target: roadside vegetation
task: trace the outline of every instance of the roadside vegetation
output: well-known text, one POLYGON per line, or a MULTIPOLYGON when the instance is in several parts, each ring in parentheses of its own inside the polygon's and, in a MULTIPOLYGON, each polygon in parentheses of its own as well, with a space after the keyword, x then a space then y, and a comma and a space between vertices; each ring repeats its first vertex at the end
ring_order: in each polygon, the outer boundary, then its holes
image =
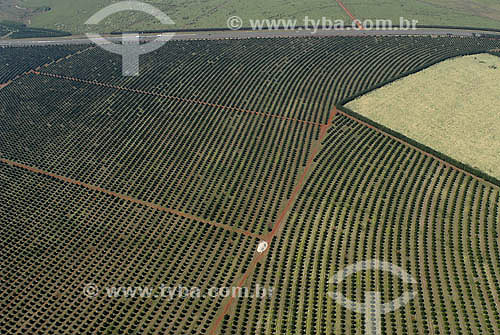
POLYGON ((70 36, 71 34, 67 32, 52 29, 40 28, 33 28, 29 27, 24 24, 13 22, 0 22, 0 38, 20 39, 25 38, 34 38, 47 37, 45 38, 57 37, 70 36))

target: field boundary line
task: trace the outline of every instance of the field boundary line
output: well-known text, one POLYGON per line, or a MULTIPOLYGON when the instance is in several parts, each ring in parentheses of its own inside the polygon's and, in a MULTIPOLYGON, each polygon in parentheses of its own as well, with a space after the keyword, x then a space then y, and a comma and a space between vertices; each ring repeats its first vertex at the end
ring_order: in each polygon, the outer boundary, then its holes
POLYGON ((13 80, 10 80, 4 83, 0 84, 0 90, 5 87, 9 85, 12 81, 13 80))
POLYGON ((342 2, 341 0, 336 0, 336 1, 338 4, 346 13, 353 21, 354 23, 355 21, 357 25, 360 30, 364 30, 364 28, 360 21, 354 17, 354 16, 345 6, 342 2))
POLYGON ((128 201, 163 212, 169 213, 195 221, 210 225, 227 230, 245 235, 260 240, 262 236, 240 229, 223 224, 203 219, 196 216, 179 211, 142 200, 136 199, 132 197, 89 184, 53 173, 24 164, 3 158, 0 158, 0 162, 4 163, 10 166, 24 169, 28 171, 50 177, 68 183, 86 188, 90 190, 100 192, 123 200, 128 201))
POLYGON ((318 141, 312 150, 302 173, 299 177, 296 186, 293 191, 285 206, 277 220, 274 226, 272 231, 266 237, 266 241, 270 244, 272 239, 277 233, 288 212, 293 204, 305 181, 307 175, 312 165, 321 145, 321 142, 327 134, 327 130, 331 127, 333 120, 339 111, 335 107, 330 113, 329 119, 327 124, 322 125, 318 141))
POLYGON ((74 56, 79 55, 89 50, 91 50, 97 48, 97 46, 93 45, 91 46, 86 48, 78 51, 74 53, 72 53, 48 63, 41 65, 34 69, 35 70, 39 70, 43 67, 47 67, 46 68, 53 64, 56 64, 66 59, 69 59, 73 57, 74 56))
MULTIPOLYGON (((305 167, 298 179, 298 181, 290 197, 287 201, 285 206, 277 220, 271 232, 262 239, 267 242, 268 246, 265 252, 257 255, 249 266, 247 270, 238 282, 236 287, 241 288, 245 282, 252 273, 257 263, 261 261, 268 253, 273 239, 277 234, 288 213, 296 199, 297 196, 304 184, 307 176, 314 162, 314 160, 321 146, 321 142, 327 134, 327 130, 331 127, 334 118, 339 111, 335 106, 330 115, 327 124, 321 125, 320 137, 310 154, 305 167)), ((211 328, 209 332, 210 335, 215 335, 218 328, 224 317, 228 313, 231 306, 235 299, 234 295, 232 295, 227 302, 222 311, 211 328)))
POLYGON ((65 80, 73 81, 98 86, 116 89, 124 91, 147 95, 160 97, 188 103, 192 103, 214 107, 233 111, 246 113, 266 117, 277 118, 286 121, 290 121, 308 124, 320 127, 324 124, 316 122, 309 121, 273 114, 248 110, 236 107, 232 107, 208 102, 196 99, 189 99, 176 96, 153 92, 105 83, 93 80, 89 80, 72 77, 32 70, 30 73, 65 80))
POLYGON ((496 189, 500 188, 491 182, 480 177, 457 166, 439 157, 416 146, 381 129, 364 121, 363 121, 352 115, 341 110, 338 110, 338 113, 349 118, 350 119, 380 133, 381 134, 399 142, 431 158, 436 160, 440 163, 447 167, 462 173, 472 178, 480 181, 496 189))
POLYGON ((32 74, 36 74, 42 67, 47 67, 53 64, 58 63, 66 59, 68 59, 76 55, 78 55, 89 50, 96 48, 96 46, 90 46, 90 47, 80 50, 74 53, 71 53, 65 56, 48 63, 41 65, 40 65, 33 69, 28 70, 23 73, 17 75, 13 78, 4 83, 0 83, 0 90, 15 81, 26 75, 32 74))

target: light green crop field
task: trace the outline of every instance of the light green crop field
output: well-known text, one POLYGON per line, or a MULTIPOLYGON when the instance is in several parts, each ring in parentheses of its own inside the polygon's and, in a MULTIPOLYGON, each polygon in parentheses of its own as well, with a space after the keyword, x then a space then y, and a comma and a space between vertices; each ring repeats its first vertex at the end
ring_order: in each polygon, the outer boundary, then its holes
POLYGON ((481 54, 448 60, 374 91, 347 104, 348 108, 432 148, 495 177, 500 178, 500 96, 498 92, 498 83, 500 79, 500 57, 487 54, 481 54))
MULTIPOLYGON (((161 26, 154 18, 137 13, 125 13, 113 15, 98 30, 102 32, 117 30, 152 30, 174 28, 178 29, 191 28, 205 28, 226 27, 228 17, 235 15, 242 17, 245 26, 250 26, 249 20, 262 19, 298 19, 297 24, 302 25, 305 16, 318 20, 323 17, 333 20, 341 19, 349 23, 350 20, 342 8, 333 0, 312 0, 308 1, 290 0, 189 0, 144 0, 163 11, 174 20, 176 26, 161 26)), ((394 0, 377 1, 369 0, 343 0, 346 6, 359 20, 372 19, 390 19, 399 24, 399 17, 418 20, 420 24, 470 26, 492 28, 500 28, 500 3, 495 0, 410 0, 406 1, 394 0)), ((78 1, 56 0, 7 0, 20 2, 18 6, 33 11, 40 8, 51 7, 50 11, 37 14, 31 17, 28 22, 34 27, 64 30, 77 34, 90 30, 84 23, 89 17, 100 9, 117 1, 109 0, 90 0, 78 1)))
MULTIPOLYGON (((243 0, 194 0, 190 1, 180 0, 167 1, 163 0, 146 0, 145 2, 155 6, 167 14, 176 24, 172 26, 163 26, 153 17, 132 12, 114 15, 102 25, 100 31, 104 32, 116 30, 146 30, 196 28, 215 28, 226 27, 228 18, 235 15, 240 17, 244 20, 245 26, 249 26, 249 19, 288 19, 299 18, 298 24, 302 25, 304 16, 315 17, 329 16, 335 19, 348 19, 348 17, 335 1, 327 0, 316 0, 309 2, 294 0, 290 1, 280 0, 276 1, 260 0, 247 1, 243 0)), ((83 24, 88 18, 98 10, 114 2, 110 0, 90 0, 75 2, 70 2, 63 0, 23 0, 24 7, 33 8, 44 6, 52 7, 52 11, 32 17, 32 25, 38 27, 50 27, 54 29, 60 29, 74 33, 86 32, 89 28, 83 24)))

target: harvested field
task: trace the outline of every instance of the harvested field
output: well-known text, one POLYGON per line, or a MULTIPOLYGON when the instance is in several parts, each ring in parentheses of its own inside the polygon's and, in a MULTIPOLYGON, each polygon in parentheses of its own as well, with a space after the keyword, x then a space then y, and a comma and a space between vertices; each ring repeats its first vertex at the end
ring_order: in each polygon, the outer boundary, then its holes
POLYGON ((451 59, 409 76, 359 98, 346 106, 352 110, 419 142, 462 162, 500 179, 500 97, 496 83, 500 80, 500 58, 489 54, 481 54, 451 59))

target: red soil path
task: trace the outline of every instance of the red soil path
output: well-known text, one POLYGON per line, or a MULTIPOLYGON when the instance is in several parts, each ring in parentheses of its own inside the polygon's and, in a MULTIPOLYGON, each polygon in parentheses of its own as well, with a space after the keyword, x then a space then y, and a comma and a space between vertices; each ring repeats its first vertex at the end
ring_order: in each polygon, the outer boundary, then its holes
POLYGON ((39 70, 43 67, 47 67, 55 63, 58 63, 66 59, 68 59, 76 55, 78 55, 89 50, 96 48, 95 46, 92 46, 85 49, 76 52, 76 53, 68 55, 53 61, 52 62, 41 65, 34 69, 32 69, 16 76, 16 77, 10 80, 5 83, 1 83, 0 85, 0 89, 4 88, 10 84, 14 81, 26 75, 33 74, 39 74, 38 70, 39 70))
POLYGON ((208 102, 196 99, 188 99, 175 96, 152 92, 120 86, 94 81, 77 78, 42 72, 36 71, 31 71, 36 75, 41 75, 61 79, 84 83, 103 87, 112 88, 124 91, 166 98, 184 102, 210 106, 227 110, 252 114, 260 116, 276 118, 283 120, 309 124, 320 127, 322 124, 315 122, 302 120, 295 118, 288 117, 272 114, 248 110, 235 107, 231 107, 208 102))
POLYGON ((12 161, 4 158, 0 158, 0 162, 7 164, 11 166, 24 169, 35 173, 54 178, 61 181, 87 188, 88 189, 102 193, 124 200, 129 201, 144 206, 157 210, 169 213, 195 221, 211 225, 231 231, 243 234, 260 240, 262 237, 258 235, 236 228, 210 221, 185 213, 172 209, 141 200, 133 198, 129 196, 110 191, 102 188, 65 177, 30 166, 12 161))
MULTIPOLYGON (((340 114, 349 118, 365 126, 393 139, 418 151, 438 161, 444 166, 454 169, 488 184, 494 187, 496 186, 443 160, 400 139, 381 130, 346 113, 335 108, 334 108, 330 115, 327 125, 321 125, 321 128, 319 142, 325 137, 328 129, 331 125, 336 114, 340 114)), ((295 200, 304 183, 307 174, 311 167, 319 149, 319 144, 312 151, 305 168, 299 179, 297 184, 290 198, 287 202, 271 233, 264 239, 268 244, 268 250, 273 238, 279 231, 279 229, 295 200)), ((236 287, 242 287, 254 269, 257 263, 261 261, 267 254, 267 251, 256 256, 246 272, 238 282, 236 287)), ((209 333, 211 335, 215 335, 217 330, 225 315, 227 315, 232 304, 235 299, 234 297, 230 297, 222 312, 216 320, 209 333)))
MULTIPOLYGON (((297 196, 302 187, 319 149, 321 142, 326 135, 328 128, 331 127, 334 117, 339 112, 335 107, 331 112, 327 124, 321 125, 321 128, 319 140, 317 144, 313 149, 309 157, 306 165, 302 173, 299 177, 298 182, 274 226, 272 231, 263 239, 268 243, 268 251, 274 237, 278 232, 297 196)), ((241 288, 253 271, 257 263, 261 261, 267 254, 267 251, 256 256, 250 265, 248 269, 240 279, 235 287, 241 288)), ((210 335, 215 335, 217 330, 225 315, 228 313, 231 306, 235 299, 235 297, 231 296, 224 307, 223 311, 216 320, 209 333, 210 335)))
POLYGON ((354 16, 345 6, 342 2, 341 0, 336 0, 339 5, 353 21, 354 23, 355 21, 357 25, 360 30, 364 30, 364 28, 360 21, 354 17, 354 16))
POLYGON ((36 72, 32 69, 32 70, 27 71, 21 74, 16 76, 15 78, 10 80, 5 83, 0 84, 0 89, 1 89, 7 86, 13 82, 14 81, 25 75, 31 74, 36 72))
POLYGON ((269 235, 267 236, 266 241, 270 245, 272 239, 277 233, 280 227, 296 198, 304 183, 306 177, 311 167, 319 149, 321 142, 325 136, 328 129, 331 125, 333 120, 338 111, 335 107, 331 112, 328 121, 327 125, 322 125, 320 133, 319 142, 312 150, 305 167, 297 182, 296 186, 287 202, 285 207, 282 212, 275 224, 273 229, 269 235))

